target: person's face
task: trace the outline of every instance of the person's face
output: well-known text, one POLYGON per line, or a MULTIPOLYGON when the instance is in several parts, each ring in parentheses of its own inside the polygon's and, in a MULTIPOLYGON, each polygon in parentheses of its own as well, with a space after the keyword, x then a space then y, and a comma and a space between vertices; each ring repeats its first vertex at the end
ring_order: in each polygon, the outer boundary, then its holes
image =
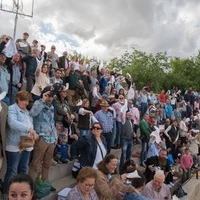
POLYGON ((9 200, 32 200, 33 194, 29 185, 28 184, 28 183, 23 182, 21 183, 13 183, 10 185, 9 192, 8 197, 9 195, 9 200))
POLYGON ((14 62, 19 62, 20 58, 20 54, 18 53, 14 55, 12 59, 14 62))
POLYGON ((60 72, 62 71, 56 71, 55 75, 57 79, 58 77, 58 79, 61 78, 62 73, 60 72))
POLYGON ((111 161, 107 164, 106 165, 107 171, 111 174, 113 174, 115 171, 117 167, 119 162, 118 161, 118 160, 114 158, 115 159, 109 160, 111 161))
POLYGON ((32 55, 33 57, 37 57, 37 50, 35 49, 33 50, 32 51, 32 55))
POLYGON ((85 108, 88 108, 89 106, 89 101, 87 101, 84 105, 85 108))
POLYGON ((24 34, 23 37, 24 40, 26 40, 30 37, 26 34, 24 34))
POLYGON ((66 55, 68 55, 66 51, 64 53, 63 51, 63 56, 66 57, 68 56, 66 55))
POLYGON ((3 65, 4 64, 6 60, 6 56, 4 54, 0 54, 0 64, 3 65))
POLYGON ((120 102, 124 102, 124 96, 123 95, 119 95, 119 98, 118 98, 120 102))
POLYGON ((94 186, 95 182, 95 178, 91 178, 93 177, 89 178, 86 178, 85 181, 81 182, 78 183, 79 186, 82 193, 85 195, 89 194, 91 190, 94 186))
POLYGON ((42 72, 45 73, 49 72, 48 71, 48 66, 46 65, 45 64, 42 68, 42 72))
POLYGON ((160 151, 159 156, 161 159, 166 159, 167 153, 166 151, 160 151))
POLYGON ((108 107, 107 106, 103 106, 100 108, 104 111, 108 111, 108 107))
POLYGON ((45 47, 43 46, 41 46, 41 51, 45 51, 45 47))
POLYGON ((18 100, 18 106, 21 107, 19 108, 23 110, 26 109, 27 105, 28 107, 29 101, 30 100, 22 100, 24 101, 18 100))
POLYGON ((131 121, 132 115, 129 111, 126 115, 126 117, 129 121, 130 119, 131 121))
POLYGON ((159 177, 155 176, 153 180, 153 188, 154 186, 155 190, 159 190, 162 186, 164 181, 163 178, 164 177, 159 177))
POLYGON ((66 90, 62 90, 60 93, 61 98, 66 98, 67 95, 67 91, 66 90))
POLYGON ((94 124, 92 128, 92 132, 94 136, 98 136, 102 133, 102 129, 100 125, 98 124, 94 124))
POLYGON ((55 46, 52 46, 51 48, 51 52, 52 50, 53 52, 56 50, 55 46))

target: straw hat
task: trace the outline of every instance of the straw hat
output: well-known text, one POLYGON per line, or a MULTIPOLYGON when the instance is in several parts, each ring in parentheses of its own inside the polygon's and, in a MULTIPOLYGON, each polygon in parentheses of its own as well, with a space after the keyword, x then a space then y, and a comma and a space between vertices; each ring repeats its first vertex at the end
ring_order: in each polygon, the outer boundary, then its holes
POLYGON ((109 107, 109 105, 107 101, 106 100, 102 100, 102 102, 100 104, 101 107, 109 107))

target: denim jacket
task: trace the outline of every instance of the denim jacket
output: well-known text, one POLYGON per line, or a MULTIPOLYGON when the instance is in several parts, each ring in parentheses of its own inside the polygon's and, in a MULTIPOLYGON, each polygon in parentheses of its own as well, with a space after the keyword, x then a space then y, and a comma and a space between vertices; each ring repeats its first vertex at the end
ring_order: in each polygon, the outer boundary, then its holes
MULTIPOLYGON (((86 166, 90 166, 92 167, 94 163, 96 155, 97 149, 97 141, 93 135, 92 136, 92 132, 91 134, 86 135, 82 137, 72 144, 71 147, 70 153, 73 159, 74 158, 78 158, 80 163, 82 167, 86 166)), ((106 149, 106 141, 104 137, 102 136, 101 135, 102 142, 106 149)))
POLYGON ((40 137, 41 137, 48 143, 55 143, 53 142, 57 141, 57 134, 55 126, 54 115, 54 106, 51 104, 49 107, 46 103, 42 102, 42 99, 36 101, 35 102, 31 110, 30 109, 30 114, 33 118, 33 121, 34 129, 40 137))
POLYGON ((7 147, 9 145, 18 147, 19 145, 20 140, 20 136, 25 135, 27 135, 29 130, 32 128, 33 128, 32 118, 30 116, 28 111, 26 110, 21 110, 18 105, 17 103, 16 103, 8 107, 8 119, 7 117, 8 126, 7 139, 6 143, 7 147))

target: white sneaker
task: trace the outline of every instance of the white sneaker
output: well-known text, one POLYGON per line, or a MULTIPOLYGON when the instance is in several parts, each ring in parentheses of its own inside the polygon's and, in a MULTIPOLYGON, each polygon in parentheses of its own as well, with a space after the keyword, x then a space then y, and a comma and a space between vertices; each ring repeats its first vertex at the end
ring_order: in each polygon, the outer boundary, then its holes
POLYGON ((53 159, 52 160, 52 165, 55 166, 59 163, 53 159))

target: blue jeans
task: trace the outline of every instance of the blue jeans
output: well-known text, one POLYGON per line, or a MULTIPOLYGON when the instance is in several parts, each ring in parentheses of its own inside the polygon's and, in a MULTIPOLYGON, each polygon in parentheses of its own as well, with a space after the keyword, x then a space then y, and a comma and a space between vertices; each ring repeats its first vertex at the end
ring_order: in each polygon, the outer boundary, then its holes
POLYGON ((80 132, 80 136, 82 136, 90 134, 90 130, 85 130, 81 129, 80 132))
POLYGON ((148 142, 146 141, 142 141, 142 145, 141 156, 141 163, 145 161, 147 157, 148 146, 148 142))
POLYGON ((107 144, 107 154, 109 154, 111 149, 111 145, 113 133, 111 132, 107 133, 103 133, 101 134, 105 137, 107 144))
POLYGON ((113 119, 113 132, 112 141, 111 145, 112 147, 115 146, 116 130, 116 119, 113 119))
POLYGON ((120 146, 120 142, 121 144, 120 139, 121 135, 122 123, 117 121, 116 122, 116 131, 115 144, 120 146))
POLYGON ((145 103, 141 102, 141 119, 143 117, 146 112, 148 108, 148 107, 147 103, 145 103))
POLYGON ((25 151, 25 150, 21 152, 12 152, 6 151, 7 164, 7 168, 4 180, 3 191, 3 193, 7 194, 8 192, 8 186, 10 181, 15 175, 20 174, 26 174, 28 170, 28 167, 30 155, 31 152, 29 151, 25 151))
POLYGON ((122 150, 120 162, 120 168, 122 169, 123 166, 126 160, 130 159, 132 154, 133 148, 133 142, 131 138, 131 140, 122 138, 121 143, 121 150, 122 150))

